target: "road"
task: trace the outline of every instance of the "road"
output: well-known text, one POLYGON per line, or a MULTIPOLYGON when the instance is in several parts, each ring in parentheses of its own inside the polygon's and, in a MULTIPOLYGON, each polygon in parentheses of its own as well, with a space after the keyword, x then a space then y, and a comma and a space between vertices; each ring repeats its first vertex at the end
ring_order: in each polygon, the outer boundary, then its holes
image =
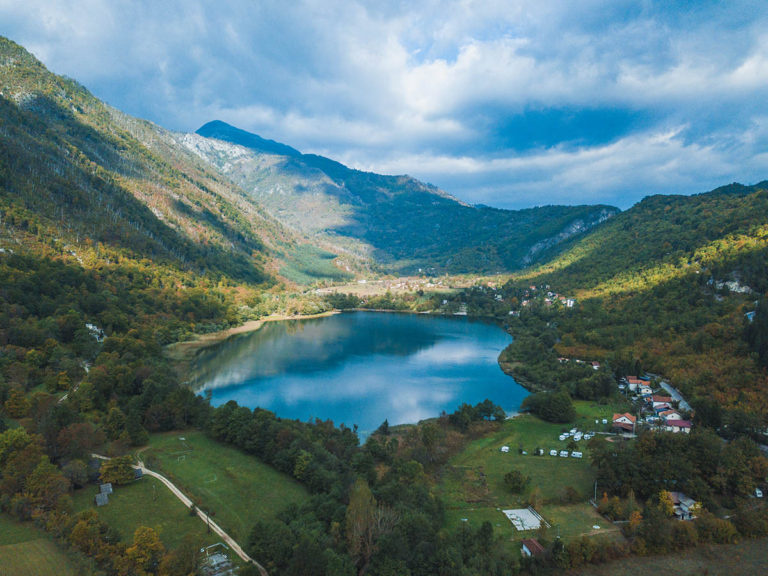
MULTIPOLYGON (((197 516, 233 550, 241 559, 247 563, 251 563, 256 566, 262 576, 268 576, 268 573, 264 567, 248 555, 234 539, 230 536, 213 520, 204 512, 196 507, 195 509, 197 516)), ((168 479, 160 474, 147 468, 140 459, 137 464, 131 466, 135 469, 141 470, 142 474, 156 478, 166 486, 188 509, 194 505, 191 499, 184 494, 181 490, 168 479)), ((111 458, 97 454, 91 454, 92 457, 104 460, 108 460, 111 458)))
POLYGON ((676 389, 672 387, 668 382, 662 381, 660 384, 663 389, 667 391, 674 400, 678 401, 680 408, 687 411, 691 412, 691 407, 686 401, 680 392, 676 389))

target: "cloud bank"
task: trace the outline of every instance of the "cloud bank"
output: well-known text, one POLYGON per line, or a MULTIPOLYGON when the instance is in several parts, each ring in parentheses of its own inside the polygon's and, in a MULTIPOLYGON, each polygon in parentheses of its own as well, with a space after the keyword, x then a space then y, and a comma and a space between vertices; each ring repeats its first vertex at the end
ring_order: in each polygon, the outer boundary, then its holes
POLYGON ((0 33, 27 47, 54 72, 73 77, 111 105, 175 130, 193 131, 208 120, 219 119, 309 152, 327 155, 354 167, 386 173, 407 173, 435 184, 466 201, 509 208, 560 203, 609 203, 625 208, 649 193, 697 193, 731 181, 751 183, 768 178, 768 6, 762 1, 676 3, 626 0, 540 1, 426 1, 418 4, 364 1, 173 1, 29 0, 22 4, 0 0, 0 33))

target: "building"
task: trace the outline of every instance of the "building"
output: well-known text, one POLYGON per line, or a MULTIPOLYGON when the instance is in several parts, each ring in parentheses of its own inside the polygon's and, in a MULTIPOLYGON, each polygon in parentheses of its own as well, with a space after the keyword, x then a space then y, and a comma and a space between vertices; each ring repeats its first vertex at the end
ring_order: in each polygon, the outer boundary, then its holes
POLYGON ((664 422, 669 421, 675 421, 682 420, 682 417, 679 412, 673 409, 668 409, 670 410, 665 410, 658 413, 658 415, 664 422))
POLYGON ((537 557, 545 555, 545 550, 543 546, 535 539, 525 539, 521 541, 521 552, 524 557, 537 557))
POLYGON ((636 417, 628 413, 622 414, 614 414, 612 420, 612 426, 615 431, 623 431, 633 433, 635 432, 636 417))
POLYGON ((696 518, 695 513, 700 506, 698 502, 687 496, 681 492, 669 492, 674 508, 674 516, 680 520, 691 520, 696 518))
POLYGON ((692 427, 692 423, 687 420, 675 420, 669 419, 664 422, 663 427, 665 431, 676 433, 690 433, 692 427))
POLYGON ((645 381, 633 376, 627 376, 626 379, 628 385, 631 392, 636 392, 640 386, 643 386, 649 384, 645 381))

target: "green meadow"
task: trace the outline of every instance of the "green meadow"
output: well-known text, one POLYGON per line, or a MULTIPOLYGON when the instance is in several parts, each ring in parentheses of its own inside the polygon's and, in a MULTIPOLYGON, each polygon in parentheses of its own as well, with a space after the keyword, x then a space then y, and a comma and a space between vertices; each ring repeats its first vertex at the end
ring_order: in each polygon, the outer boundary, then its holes
POLYGON ((192 515, 185 505, 172 494, 160 481, 150 477, 145 477, 127 485, 114 487, 114 492, 109 497, 109 504, 96 508, 93 499, 98 490, 97 486, 90 486, 77 490, 73 497, 75 511, 95 509, 101 519, 118 532, 124 542, 131 543, 136 529, 140 526, 151 527, 156 531, 167 549, 174 549, 179 545, 187 534, 191 534, 202 544, 211 544, 220 540, 215 534, 207 534, 206 526, 196 515, 192 515))
POLYGON ((0 576, 77 576, 91 573, 89 569, 78 565, 43 532, 37 529, 30 523, 20 523, 0 513, 0 576))
MULTIPOLYGON (((578 450, 584 453, 582 459, 549 456, 550 450, 566 450, 568 441, 559 441, 560 433, 575 427, 582 431, 605 432, 610 425, 602 425, 602 418, 610 421, 614 407, 584 402, 576 402, 578 419, 572 424, 556 424, 543 421, 531 415, 524 414, 508 420, 496 432, 472 442, 462 451, 451 459, 441 479, 439 489, 446 502, 448 527, 465 522, 476 527, 485 521, 491 522, 496 532, 511 539, 534 536, 532 532, 517 532, 501 511, 513 508, 527 508, 532 500, 539 500, 537 510, 551 526, 546 532, 548 538, 559 535, 565 538, 587 535, 607 534, 613 537, 618 536, 618 530, 599 515, 588 502, 594 491, 594 473, 590 464, 588 443, 582 439, 578 444, 578 450), (522 494, 512 494, 504 484, 504 474, 515 468, 530 478, 530 483, 522 494), (567 488, 571 488, 577 494, 576 503, 565 503, 561 500, 567 488), (536 448, 544 449, 545 455, 535 455, 536 448), (502 446, 509 446, 509 452, 501 452, 502 446)), ((596 441, 605 441, 611 436, 597 434, 596 441)))
POLYGON ((165 475, 203 509, 211 511, 216 522, 239 542, 245 542, 255 520, 272 518, 289 504, 299 504, 310 498, 305 488, 291 478, 281 473, 254 457, 210 439, 201 432, 189 431, 152 436, 149 447, 141 451, 140 456, 148 467, 165 475))

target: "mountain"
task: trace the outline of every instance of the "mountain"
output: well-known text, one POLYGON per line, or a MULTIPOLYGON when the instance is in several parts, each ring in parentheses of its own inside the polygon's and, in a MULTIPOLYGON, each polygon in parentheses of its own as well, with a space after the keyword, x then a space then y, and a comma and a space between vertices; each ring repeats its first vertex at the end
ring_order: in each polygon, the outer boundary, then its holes
POLYGON ((569 241, 563 252, 547 263, 530 271, 528 275, 554 282, 566 289, 576 289, 586 294, 620 293, 639 289, 689 273, 701 273, 748 284, 758 293, 768 290, 768 273, 765 231, 768 224, 768 180, 751 186, 733 184, 693 196, 665 195, 650 196, 583 237, 569 241))
MULTIPOLYGON (((343 278, 348 276, 333 263, 334 256, 278 223, 251 197, 180 143, 182 136, 151 123, 131 117, 99 101, 75 81, 52 74, 25 49, 6 39, 0 39, 0 210, 6 234, 20 242, 21 232, 15 222, 25 222, 36 230, 25 239, 38 245, 74 259, 70 254, 110 250, 132 260, 149 260, 202 276, 225 277, 235 282, 271 284, 277 275, 307 283, 319 278, 343 278)), ((287 147, 265 145, 269 149, 289 154, 287 147)), ((115 258, 102 254, 96 259, 115 258)))
POLYGON ((414 272, 419 269, 435 272, 498 272, 519 269, 555 251, 565 240, 588 230, 618 213, 617 209, 607 206, 550 206, 514 211, 467 205, 435 187, 405 175, 389 176, 351 169, 331 159, 311 154, 302 154, 293 148, 254 135, 216 120, 183 139, 186 146, 230 178, 284 225, 350 258, 373 260, 389 271, 414 272))
MULTIPOLYGON (((577 240, 553 260, 515 276, 507 289, 522 299, 530 285, 547 285, 557 292, 576 299, 577 305, 560 313, 543 309, 539 312, 548 326, 556 326, 556 334, 549 334, 546 347, 554 346, 548 367, 527 368, 529 378, 536 370, 551 376, 557 369, 559 357, 597 360, 622 374, 633 374, 645 370, 666 376, 689 399, 711 426, 727 425, 734 434, 739 429, 758 436, 768 418, 768 301, 765 297, 768 292, 768 180, 751 186, 733 184, 694 196, 655 195, 649 197, 577 240)), ((531 365, 545 356, 531 346, 531 365)), ((546 382, 558 382, 557 377, 548 377, 546 382)), ((529 336, 539 339, 536 329, 529 336)))

